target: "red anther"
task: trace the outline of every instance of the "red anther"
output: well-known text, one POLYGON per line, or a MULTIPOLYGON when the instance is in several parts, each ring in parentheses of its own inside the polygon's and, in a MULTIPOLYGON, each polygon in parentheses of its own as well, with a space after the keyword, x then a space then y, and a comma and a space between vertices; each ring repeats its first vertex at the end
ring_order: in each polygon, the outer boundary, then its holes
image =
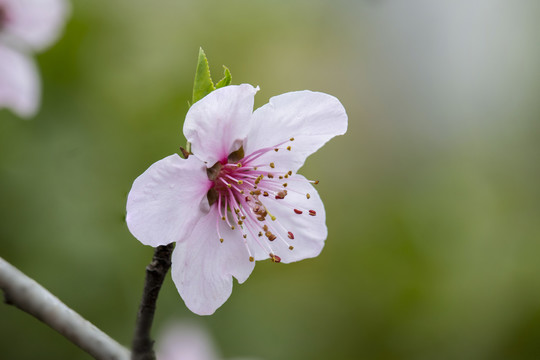
POLYGON ((247 202, 251 201, 251 197, 250 196, 246 196, 245 198, 246 202, 247 202))
POLYGON ((294 209, 294 212, 297 214, 301 214, 304 212, 300 211, 302 210, 294 209))
POLYGON ((294 234, 293 233, 289 231, 288 234, 289 239, 294 239, 294 234))
POLYGON ((309 215, 314 216, 316 215, 316 211, 312 210, 309 210, 309 215))
POLYGON ((270 255, 269 253, 272 262, 276 263, 280 263, 281 262, 281 258, 278 256, 271 253, 270 255))
POLYGON ((275 196, 275 199, 284 199, 284 196, 280 196, 279 194, 275 196))
POLYGON ((267 197, 268 195, 269 197, 269 193, 265 191, 263 192, 263 196, 267 197))

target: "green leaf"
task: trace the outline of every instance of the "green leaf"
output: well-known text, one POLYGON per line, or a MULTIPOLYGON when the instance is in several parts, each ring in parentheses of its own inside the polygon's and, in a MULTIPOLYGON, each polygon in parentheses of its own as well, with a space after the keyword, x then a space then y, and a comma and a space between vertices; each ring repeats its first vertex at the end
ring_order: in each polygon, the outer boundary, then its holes
POLYGON ((224 71, 224 77, 215 85, 216 89, 218 89, 222 87, 230 85, 232 80, 232 76, 230 71, 227 67, 223 65, 224 71))
POLYGON ((207 95, 215 89, 214 85, 211 78, 208 61, 206 56, 201 46, 199 53, 194 83, 192 102, 193 104, 207 95))

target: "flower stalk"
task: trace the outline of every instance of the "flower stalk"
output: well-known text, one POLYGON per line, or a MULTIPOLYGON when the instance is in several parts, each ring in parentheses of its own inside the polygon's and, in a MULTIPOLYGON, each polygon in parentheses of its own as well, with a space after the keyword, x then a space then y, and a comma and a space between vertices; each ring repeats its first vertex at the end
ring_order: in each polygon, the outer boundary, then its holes
POLYGON ((132 360, 155 360, 155 355, 153 347, 154 342, 151 338, 150 334, 156 307, 157 298, 165 277, 171 265, 171 255, 175 244, 171 244, 164 246, 158 246, 155 250, 152 261, 146 268, 145 284, 136 322, 135 333, 132 345, 132 360))

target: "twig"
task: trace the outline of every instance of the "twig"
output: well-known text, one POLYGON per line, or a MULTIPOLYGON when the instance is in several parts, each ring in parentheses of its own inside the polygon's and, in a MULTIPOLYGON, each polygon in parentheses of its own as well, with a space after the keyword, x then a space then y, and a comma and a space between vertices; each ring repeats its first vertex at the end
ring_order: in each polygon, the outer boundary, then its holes
POLYGON ((130 358, 129 351, 67 306, 43 287, 0 257, 0 287, 4 292, 5 302, 14 306, 32 315, 52 328, 95 358, 107 360, 126 360, 130 358))
POLYGON ((132 360, 154 360, 155 356, 153 348, 154 341, 150 338, 150 333, 156 307, 156 301, 164 279, 171 265, 171 255, 175 244, 170 244, 166 246, 160 246, 155 249, 154 255, 152 261, 146 268, 145 284, 136 322, 135 333, 132 345, 132 360))

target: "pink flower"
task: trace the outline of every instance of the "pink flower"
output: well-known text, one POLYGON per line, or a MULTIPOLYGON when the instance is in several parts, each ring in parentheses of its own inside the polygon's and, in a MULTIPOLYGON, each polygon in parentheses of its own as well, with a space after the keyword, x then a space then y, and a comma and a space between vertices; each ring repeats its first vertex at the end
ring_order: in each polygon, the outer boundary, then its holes
MULTIPOLYGON (((223 358, 219 355, 213 342, 206 330, 195 323, 186 322, 182 322, 167 327, 166 331, 162 333, 157 343, 157 347, 156 356, 158 360, 219 360, 223 358)), ((236 360, 240 360, 238 357, 236 360)), ((248 360, 246 357, 244 360, 248 360)))
POLYGON ((188 112, 184 125, 184 134, 192 146, 193 155, 186 160, 175 154, 156 162, 135 180, 127 201, 127 224, 132 234, 143 244, 157 246, 177 242, 172 259, 172 277, 181 296, 189 309, 200 315, 212 314, 231 295, 233 275, 240 284, 247 279, 254 267, 254 260, 271 259, 275 262, 287 263, 317 256, 323 248, 327 234, 324 206, 311 181, 296 173, 307 157, 321 147, 334 136, 345 134, 347 127, 347 116, 344 108, 336 98, 323 93, 307 91, 290 92, 271 98, 269 103, 253 112, 254 96, 258 90, 249 84, 228 86, 214 91, 193 105, 188 112))
POLYGON ((64 24, 69 8, 67 3, 63 0, 0 0, 0 108, 4 107, 9 108, 22 117, 32 117, 37 111, 40 100, 40 82, 37 68, 33 60, 27 55, 31 52, 37 52, 43 50, 57 39, 64 24))

